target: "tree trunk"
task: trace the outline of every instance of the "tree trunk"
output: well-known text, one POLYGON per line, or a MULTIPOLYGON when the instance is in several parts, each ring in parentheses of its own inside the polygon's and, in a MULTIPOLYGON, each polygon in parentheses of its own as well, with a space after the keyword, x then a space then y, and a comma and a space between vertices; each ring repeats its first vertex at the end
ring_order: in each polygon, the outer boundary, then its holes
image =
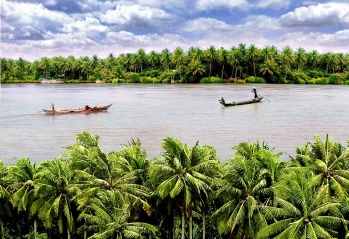
POLYGON ((193 230, 192 215, 192 210, 191 205, 190 203, 188 212, 189 220, 189 239, 192 239, 193 237, 193 230))
POLYGON ((204 208, 202 213, 203 221, 203 227, 202 225, 203 229, 202 227, 203 234, 202 235, 202 239, 205 239, 206 233, 206 215, 205 210, 204 208))
POLYGON ((176 226, 175 222, 176 218, 176 213, 174 209, 173 211, 173 232, 172 239, 175 239, 175 234, 176 226))
POLYGON ((5 238, 4 235, 4 227, 2 219, 0 217, 0 228, 1 238, 4 239, 5 238))
POLYGON ((183 201, 182 212, 182 225, 181 238, 184 239, 185 239, 185 204, 183 201))
POLYGON ((221 78, 223 81, 223 75, 224 69, 224 65, 222 67, 221 78))
POLYGON ((209 78, 211 75, 212 61, 211 63, 210 61, 210 65, 209 78))
POLYGON ((70 239, 71 237, 68 224, 67 225, 67 239, 70 239))
POLYGON ((34 239, 36 238, 37 230, 37 214, 35 214, 34 217, 33 225, 34 229, 34 239))

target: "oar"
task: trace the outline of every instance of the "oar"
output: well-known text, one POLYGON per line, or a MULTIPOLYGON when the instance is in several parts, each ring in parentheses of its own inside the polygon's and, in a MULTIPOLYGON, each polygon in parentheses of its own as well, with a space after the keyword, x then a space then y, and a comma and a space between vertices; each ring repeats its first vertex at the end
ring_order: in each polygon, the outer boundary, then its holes
POLYGON ((272 102, 270 100, 265 97, 261 95, 261 96, 270 102, 272 102))

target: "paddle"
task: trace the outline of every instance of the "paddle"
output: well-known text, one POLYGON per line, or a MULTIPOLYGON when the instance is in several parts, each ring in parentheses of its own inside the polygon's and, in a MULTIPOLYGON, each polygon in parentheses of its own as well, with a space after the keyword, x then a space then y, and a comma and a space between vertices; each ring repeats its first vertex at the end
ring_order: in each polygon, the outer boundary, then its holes
POLYGON ((270 102, 272 102, 270 100, 265 97, 261 95, 262 97, 270 102))

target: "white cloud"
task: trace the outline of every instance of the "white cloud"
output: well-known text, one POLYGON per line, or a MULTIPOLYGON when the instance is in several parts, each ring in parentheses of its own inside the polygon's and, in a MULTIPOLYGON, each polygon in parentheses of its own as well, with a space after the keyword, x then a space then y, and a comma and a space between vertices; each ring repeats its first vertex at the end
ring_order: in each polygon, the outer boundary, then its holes
POLYGON ((287 13, 280 18, 280 24, 284 26, 291 27, 308 27, 343 26, 349 26, 349 3, 327 3, 325 4, 319 4, 315 6, 314 5, 307 7, 301 7, 296 9, 292 12, 287 13))
POLYGON ((349 30, 343 30, 333 33, 335 34, 328 34, 318 33, 312 32, 308 34, 305 34, 302 32, 289 33, 280 38, 280 43, 281 41, 283 46, 289 45, 291 48, 295 49, 301 47, 308 51, 316 49, 321 53, 325 53, 330 51, 333 52, 347 52, 343 49, 343 45, 348 45, 349 39, 349 30))
POLYGON ((260 0, 256 3, 256 7, 263 8, 267 8, 279 10, 280 9, 284 9, 288 8, 290 4, 290 0, 260 0))
POLYGON ((127 27, 132 27, 137 28, 144 29, 155 26, 159 27, 165 25, 174 21, 174 16, 160 9, 152 8, 146 6, 138 5, 117 5, 115 10, 109 10, 104 14, 100 16, 101 21, 111 24, 115 24, 127 27))
POLYGON ((80 20, 73 22, 65 24, 63 24, 62 32, 88 32, 88 34, 97 34, 101 32, 107 32, 108 28, 107 26, 101 25, 98 19, 88 17, 84 20, 80 20))
POLYGON ((201 33, 199 34, 205 33, 210 34, 210 32, 217 32, 217 31, 221 32, 225 32, 233 30, 232 26, 225 23, 221 21, 211 18, 198 18, 198 19, 187 21, 182 28, 182 30, 187 32, 194 33, 201 33))
POLYGON ((219 9, 221 8, 230 10, 234 8, 245 8, 249 5, 247 0, 197 0, 196 3, 196 9, 200 11, 205 11, 215 9, 219 9))

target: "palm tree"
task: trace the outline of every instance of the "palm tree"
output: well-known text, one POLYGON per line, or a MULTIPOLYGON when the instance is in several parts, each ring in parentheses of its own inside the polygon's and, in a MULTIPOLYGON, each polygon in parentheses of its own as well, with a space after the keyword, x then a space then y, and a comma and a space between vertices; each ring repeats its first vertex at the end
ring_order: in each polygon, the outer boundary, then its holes
POLYGON ((270 201, 273 201, 273 183, 280 173, 281 160, 278 154, 275 155, 270 152, 267 144, 260 146, 258 142, 250 145, 248 142, 243 142, 233 148, 237 150, 233 158, 225 162, 223 169, 223 175, 221 179, 216 181, 215 187, 219 189, 214 193, 216 198, 222 200, 223 205, 218 210, 214 212, 211 218, 217 225, 218 231, 223 234, 229 234, 231 238, 255 238, 258 231, 267 225, 267 221, 264 217, 260 210, 264 203, 270 204, 270 201))
POLYGON ((165 67, 165 69, 166 67, 169 72, 170 68, 170 64, 172 57, 172 55, 170 51, 167 48, 165 49, 161 52, 161 59, 160 57, 161 62, 165 67))
POLYGON ((258 232, 257 238, 336 238, 338 234, 338 230, 348 223, 342 216, 338 208, 341 203, 323 201, 325 196, 322 192, 317 191, 312 183, 314 175, 312 171, 296 170, 291 170, 288 174, 283 176, 283 179, 276 186, 276 196, 273 206, 264 206, 262 210, 268 218, 275 221, 258 232))
POLYGON ((146 235, 155 236, 157 231, 156 227, 147 223, 133 221, 132 218, 131 211, 132 207, 129 202, 122 197, 115 191, 101 191, 97 197, 91 199, 91 203, 87 211, 86 209, 80 214, 79 219, 83 219, 88 223, 87 228, 95 233, 90 238, 114 238, 118 239, 129 238, 145 238, 146 235))
POLYGON ((251 44, 247 50, 247 58, 252 61, 254 74, 255 78, 256 76, 256 70, 255 63, 258 58, 260 53, 259 54, 259 49, 253 44, 251 44))
POLYGON ((2 161, 0 159, 0 235, 2 239, 5 239, 4 230, 4 219, 11 215, 11 208, 10 199, 11 197, 7 187, 10 185, 10 181, 8 177, 8 168, 4 165, 2 161))
POLYGON ((218 58, 217 58, 220 64, 222 64, 221 77, 222 81, 224 77, 224 67, 227 62, 228 52, 227 50, 222 47, 220 47, 222 48, 217 51, 218 58))
POLYGON ((137 58, 140 65, 141 73, 143 69, 143 64, 146 64, 147 62, 147 56, 144 50, 143 49, 139 49, 136 55, 137 58))
POLYGON ((164 161, 158 163, 153 165, 150 172, 150 176, 154 182, 157 182, 156 192, 161 199, 169 198, 174 199, 178 202, 178 205, 181 209, 181 221, 182 225, 181 238, 184 239, 185 233, 185 213, 188 209, 189 225, 189 238, 192 239, 192 204, 194 200, 194 195, 208 197, 208 194, 211 190, 210 185, 212 173, 217 169, 219 161, 215 155, 215 152, 208 148, 203 150, 198 143, 192 148, 182 144, 178 139, 167 137, 162 141, 161 146, 166 150, 162 155, 164 161))
POLYGON ((56 219, 60 233, 66 231, 68 239, 70 239, 71 232, 74 232, 74 218, 72 208, 72 198, 80 191, 74 185, 73 171, 71 170, 68 162, 61 159, 56 159, 53 161, 44 161, 40 163, 34 182, 36 197, 38 198, 33 204, 31 208, 31 213, 33 214, 38 213, 39 217, 44 220, 44 225, 49 228, 52 224, 54 219, 56 219))
POLYGON ((298 48, 298 49, 295 53, 295 61, 297 65, 297 70, 299 71, 302 65, 306 64, 307 59, 305 50, 302 48, 298 48))
POLYGON ((153 50, 152 50, 148 56, 148 62, 151 64, 152 68, 156 68, 157 64, 158 65, 160 61, 160 55, 153 50))
POLYGON ((335 143, 327 134, 324 143, 319 135, 314 135, 315 143, 308 143, 304 148, 297 148, 297 154, 295 158, 292 158, 293 166, 296 167, 305 167, 314 172, 314 184, 322 187, 320 188, 326 192, 326 200, 331 201, 334 196, 339 197, 347 197, 349 194, 349 150, 344 147, 339 143, 335 143))
POLYGON ((49 77, 50 75, 50 71, 51 63, 49 58, 45 57, 44 57, 40 59, 39 64, 39 68, 43 70, 44 72, 44 77, 49 77))
POLYGON ((289 46, 285 46, 287 47, 284 47, 281 55, 282 64, 283 62, 285 65, 285 80, 287 80, 287 76, 288 70, 290 67, 291 63, 295 62, 294 61, 294 56, 292 50, 289 46))
MULTIPOLYGON (((141 207, 149 216, 150 212, 150 206, 146 200, 151 195, 147 187, 137 183, 141 180, 139 175, 143 175, 145 169, 136 169, 136 163, 145 164, 144 159, 142 155, 135 156, 134 161, 131 161, 130 157, 124 158, 125 154, 113 152, 107 153, 103 152, 99 147, 99 135, 90 135, 86 130, 77 135, 76 140, 76 144, 68 146, 65 155, 72 162, 71 165, 75 172, 77 177, 76 185, 83 189, 81 193, 77 198, 81 208, 83 208, 91 203, 90 199, 96 196, 102 191, 113 191, 118 193, 120 198, 122 197, 128 200, 135 207, 141 207)), ((142 166, 146 169, 146 164, 142 166)), ((142 151, 137 152, 142 153, 142 151)))
POLYGON ((272 76, 276 73, 276 74, 279 73, 278 67, 279 68, 278 64, 273 59, 271 60, 267 60, 262 64, 260 65, 259 72, 263 74, 263 75, 272 76))
POLYGON ((192 74, 194 76, 198 77, 199 75, 201 76, 206 73, 206 68, 200 61, 196 60, 194 60, 189 63, 187 67, 187 74, 192 74))
POLYGON ((180 76, 180 80, 181 78, 181 73, 182 73, 180 69, 185 59, 185 56, 182 48, 178 47, 177 47, 174 52, 172 59, 172 62, 176 64, 176 68, 177 72, 179 69, 180 76))
POLYGON ((211 45, 208 50, 207 50, 203 53, 206 53, 206 57, 208 58, 210 64, 209 77, 211 76, 212 69, 212 65, 215 60, 217 60, 217 51, 215 47, 211 45))
MULTIPOLYGON (((36 168, 35 164, 31 163, 28 158, 23 158, 18 160, 17 160, 15 165, 9 167, 9 171, 10 175, 14 182, 11 186, 12 190, 14 191, 12 195, 13 206, 16 208, 18 212, 25 211, 30 211, 30 207, 37 198, 35 195, 34 181, 34 177, 37 172, 37 168, 36 168)), ((37 213, 30 215, 33 217, 33 221, 34 235, 36 235, 37 231, 37 213)))

